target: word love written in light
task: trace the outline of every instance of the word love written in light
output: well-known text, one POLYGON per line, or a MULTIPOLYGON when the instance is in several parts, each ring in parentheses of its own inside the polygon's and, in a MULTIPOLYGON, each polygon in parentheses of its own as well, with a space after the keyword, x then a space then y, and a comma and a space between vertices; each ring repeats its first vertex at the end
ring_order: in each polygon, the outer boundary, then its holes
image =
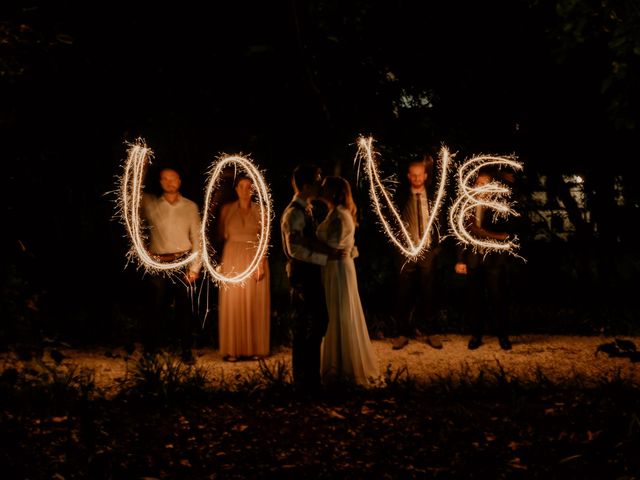
MULTIPOLYGON (((472 186, 479 170, 484 166, 509 167, 515 170, 522 170, 522 164, 510 157, 488 156, 476 156, 465 162, 458 170, 458 197, 449 212, 449 221, 452 232, 460 242, 475 248, 513 253, 518 246, 515 238, 506 241, 488 240, 476 238, 468 231, 467 227, 470 217, 478 206, 493 210, 498 215, 518 215, 505 201, 512 191, 499 182, 493 181, 481 187, 472 186)), ((451 156, 447 148, 443 146, 440 151, 438 160, 441 173, 436 197, 428 223, 422 237, 417 243, 413 241, 409 232, 392 200, 390 195, 381 178, 375 159, 377 154, 373 148, 373 137, 359 137, 356 161, 360 160, 364 165, 364 169, 369 181, 369 192, 375 211, 381 222, 384 232, 395 246, 408 258, 415 259, 428 250, 431 233, 445 194, 447 175, 451 160, 451 156), (390 223, 385 212, 387 210, 394 221, 390 223)))
POLYGON ((143 183, 146 167, 153 159, 153 153, 143 140, 139 139, 130 146, 124 166, 124 172, 120 180, 119 199, 118 203, 121 217, 132 245, 129 255, 137 258, 140 265, 148 271, 171 272, 179 269, 191 263, 201 256, 204 268, 216 282, 237 284, 246 281, 257 269, 268 248, 272 214, 272 204, 268 189, 263 176, 250 160, 244 157, 225 155, 213 162, 211 167, 205 195, 205 206, 201 231, 202 252, 193 252, 186 257, 172 262, 160 262, 147 252, 140 213, 143 194, 143 183), (208 239, 208 223, 213 218, 210 212, 213 193, 219 182, 223 169, 229 166, 234 166, 245 172, 252 182, 255 189, 260 213, 261 230, 258 236, 256 252, 252 260, 245 270, 231 275, 220 274, 213 260, 214 254, 213 249, 208 239))

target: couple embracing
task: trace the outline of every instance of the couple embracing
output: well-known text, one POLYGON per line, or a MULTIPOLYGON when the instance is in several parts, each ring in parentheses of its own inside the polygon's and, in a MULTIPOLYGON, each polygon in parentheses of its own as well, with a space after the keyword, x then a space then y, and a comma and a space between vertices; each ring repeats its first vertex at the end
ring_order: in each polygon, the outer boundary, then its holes
POLYGON ((338 380, 349 380, 361 385, 367 385, 378 376, 378 365, 370 341, 359 295, 354 259, 358 252, 355 247, 356 209, 348 182, 340 177, 326 177, 323 182, 318 166, 304 164, 294 170, 292 181, 295 194, 282 216, 281 227, 283 248, 288 260, 287 267, 293 314, 293 337, 292 354, 293 376, 295 385, 304 391, 315 391, 323 384, 338 380), (317 226, 312 211, 312 201, 317 199, 326 202, 328 209, 327 217, 317 226))

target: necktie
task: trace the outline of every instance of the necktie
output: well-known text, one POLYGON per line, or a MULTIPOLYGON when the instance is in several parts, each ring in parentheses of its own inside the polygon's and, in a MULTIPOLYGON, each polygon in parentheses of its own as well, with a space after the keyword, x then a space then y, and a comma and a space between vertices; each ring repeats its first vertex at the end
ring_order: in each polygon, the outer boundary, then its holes
POLYGON ((418 237, 421 238, 423 234, 423 217, 422 208, 421 195, 420 193, 416 193, 416 207, 417 217, 418 233, 418 237))
POLYGON ((485 210, 482 206, 478 205, 477 207, 476 205, 476 222, 475 222, 477 227, 482 227, 482 225, 484 217, 484 210, 485 210))

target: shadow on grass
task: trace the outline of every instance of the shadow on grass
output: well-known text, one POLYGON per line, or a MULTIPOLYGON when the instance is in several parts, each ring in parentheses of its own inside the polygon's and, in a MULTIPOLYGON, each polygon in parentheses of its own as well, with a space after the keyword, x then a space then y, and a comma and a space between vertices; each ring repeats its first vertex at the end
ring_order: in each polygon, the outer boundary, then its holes
POLYGON ((263 478, 267 477, 290 478, 409 478, 433 476, 440 478, 482 478, 636 478, 640 472, 640 388, 619 373, 592 381, 577 375, 561 382, 551 380, 539 369, 533 380, 525 381, 511 375, 499 362, 477 374, 466 368, 460 373, 419 380, 405 367, 395 370, 388 366, 379 382, 367 389, 344 381, 332 384, 313 398, 296 393, 287 363, 281 360, 260 361, 256 371, 231 377, 213 376, 168 354, 145 357, 131 364, 116 396, 107 398, 93 386, 90 373, 46 365, 36 359, 26 363, 24 370, 6 369, 0 379, 0 470, 15 473, 14 478, 263 478))

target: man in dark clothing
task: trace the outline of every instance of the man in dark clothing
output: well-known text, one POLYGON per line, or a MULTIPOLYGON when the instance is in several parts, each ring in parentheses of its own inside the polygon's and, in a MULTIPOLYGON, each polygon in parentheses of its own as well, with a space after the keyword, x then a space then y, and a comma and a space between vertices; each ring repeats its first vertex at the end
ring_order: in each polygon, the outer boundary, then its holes
MULTIPOLYGON (((420 319, 423 328, 432 329, 438 310, 435 293, 437 268, 436 261, 441 249, 435 223, 430 233, 429 249, 416 259, 409 260, 400 254, 396 254, 396 266, 398 273, 396 295, 396 336, 392 342, 393 349, 403 349, 408 343, 410 338, 415 337, 416 325, 420 319)), ((416 244, 420 241, 426 229, 431 215, 427 181, 434 162, 431 156, 427 155, 423 158, 412 162, 408 165, 407 176, 409 183, 408 188, 398 195, 402 221, 416 244)), ((440 339, 431 331, 427 331, 426 343, 437 350, 443 348, 440 339)))
POLYGON ((311 202, 317 197, 321 184, 321 171, 316 165, 300 165, 294 171, 292 181, 295 193, 292 200, 283 213, 281 221, 282 244, 287 260, 287 274, 290 286, 291 304, 293 312, 293 330, 292 363, 294 384, 303 390, 312 392, 321 386, 320 367, 321 344, 328 325, 328 316, 324 290, 321 279, 321 267, 331 258, 340 258, 344 252, 330 248, 317 240, 311 202))
MULTIPOLYGON (((471 330, 471 338, 468 344, 470 350, 478 349, 483 343, 482 337, 488 327, 493 327, 493 333, 497 336, 500 347, 504 350, 510 350, 512 346, 509 336, 509 319, 508 278, 511 255, 505 250, 487 250, 481 246, 475 247, 459 247, 455 273, 467 274, 465 306, 465 314, 471 330)), ((507 241, 511 235, 508 219, 501 219, 479 204, 468 222, 468 232, 478 240, 507 241)), ((494 170, 488 168, 479 171, 475 184, 476 187, 481 187, 498 178, 510 184, 515 180, 512 172, 504 172, 500 175, 494 170)))

